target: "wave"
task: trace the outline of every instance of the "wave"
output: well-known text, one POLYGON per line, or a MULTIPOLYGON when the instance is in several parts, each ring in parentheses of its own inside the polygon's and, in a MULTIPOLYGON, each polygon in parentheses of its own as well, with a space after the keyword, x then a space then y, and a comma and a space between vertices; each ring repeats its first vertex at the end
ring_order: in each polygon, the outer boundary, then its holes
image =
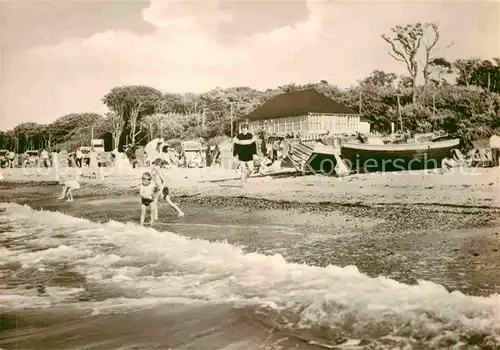
POLYGON ((500 343, 500 299, 498 294, 482 297, 469 296, 457 291, 451 293, 438 284, 422 281, 415 285, 406 285, 385 277, 371 278, 360 273, 355 266, 340 267, 336 266, 319 267, 288 263, 279 255, 268 256, 255 253, 244 253, 241 247, 233 246, 225 242, 211 242, 189 238, 170 232, 159 232, 153 229, 139 227, 135 224, 118 222, 96 223, 55 212, 36 211, 27 206, 3 202, 0 206, 0 237, 10 242, 8 247, 2 249, 2 266, 17 264, 24 270, 52 271, 63 266, 85 277, 87 283, 115 291, 115 297, 85 302, 75 298, 83 292, 81 288, 69 287, 47 288, 43 297, 22 289, 14 289, 0 296, 0 306, 7 308, 46 307, 79 301, 79 308, 91 308, 94 313, 111 312, 126 312, 132 308, 146 308, 166 304, 199 305, 220 305, 230 303, 236 308, 250 308, 253 320, 270 328, 325 346, 362 346, 372 342, 400 347, 421 345, 431 349, 463 344, 470 347, 476 343, 500 343))

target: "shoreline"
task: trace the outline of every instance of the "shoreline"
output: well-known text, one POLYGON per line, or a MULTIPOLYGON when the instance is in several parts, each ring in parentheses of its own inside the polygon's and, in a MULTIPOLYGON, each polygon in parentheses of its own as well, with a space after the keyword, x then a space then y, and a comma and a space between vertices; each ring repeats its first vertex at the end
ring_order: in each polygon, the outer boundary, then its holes
MULTIPOLYGON (((491 298, 498 290, 491 282, 498 280, 500 268, 500 223, 495 221, 500 215, 500 208, 485 205, 475 206, 458 201, 443 203, 418 204, 401 201, 395 203, 341 202, 323 201, 327 195, 285 199, 262 196, 234 191, 215 192, 209 184, 187 186, 179 180, 172 188, 173 199, 187 214, 179 220, 163 200, 160 204, 160 221, 153 227, 161 245, 161 233, 187 238, 193 247, 180 261, 195 259, 207 249, 224 243, 240 249, 244 256, 266 256, 267 261, 276 256, 276 265, 262 267, 262 271, 281 271, 283 264, 302 264, 316 268, 340 267, 348 271, 350 266, 376 281, 389 279, 397 283, 425 287, 429 281, 448 292, 459 291, 467 296, 491 298)), ((127 310, 130 317, 103 313, 92 316, 77 306, 83 303, 90 309, 111 308, 115 302, 134 305, 142 296, 132 291, 118 289, 97 283, 69 265, 54 272, 30 271, 24 274, 16 272, 19 266, 7 265, 5 284, 19 288, 29 287, 26 293, 33 294, 41 287, 40 298, 58 288, 81 288, 62 311, 59 304, 46 308, 8 309, 2 323, 13 328, 11 322, 20 319, 26 333, 6 328, 6 336, 0 340, 0 347, 21 344, 25 348, 67 347, 76 343, 89 348, 115 347, 133 344, 142 347, 155 347, 149 342, 142 340, 143 331, 152 332, 155 343, 172 345, 172 334, 179 334, 184 342, 182 328, 200 317, 185 318, 186 324, 173 317, 171 321, 182 325, 179 330, 165 335, 163 324, 154 330, 134 327, 139 318, 147 323, 171 322, 165 318, 178 306, 161 305, 127 310), (72 317, 69 323, 62 322, 65 312, 72 317), (113 332, 112 336, 101 331, 103 327, 113 332), (39 328, 41 333, 31 333, 31 328, 39 328), (46 320, 40 330, 40 320, 46 320)), ((64 215, 91 221, 83 224, 80 238, 77 223, 63 230, 74 230, 62 236, 50 233, 58 243, 74 247, 86 241, 88 251, 94 251, 93 240, 102 235, 101 226, 114 237, 113 244, 122 242, 125 249, 104 253, 109 245, 104 243, 101 253, 124 260, 108 267, 118 279, 128 277, 127 271, 147 268, 147 258, 136 252, 135 244, 117 232, 134 231, 139 217, 139 200, 133 178, 127 184, 115 182, 108 178, 103 182, 85 180, 80 191, 75 191, 75 202, 69 203, 57 199, 62 187, 56 181, 21 181, 0 183, 0 201, 24 204, 37 211, 55 212, 59 222, 66 222, 64 215), (127 225, 112 229, 111 220, 127 225)), ((207 312, 195 306, 178 305, 179 315, 207 312)), ((19 249, 23 242, 14 240, 0 240, 0 247, 19 249)), ((160 249, 173 263, 176 254, 169 242, 160 249)), ((168 275, 168 268, 164 265, 159 269, 147 273, 155 275, 148 282, 155 281, 156 273, 168 275)), ((31 226, 31 209, 18 209, 31 226)), ((216 323, 228 318, 225 313, 210 315, 216 323)), ((241 310, 230 307, 219 311, 239 315, 241 310)), ((290 338, 290 350, 303 338, 290 338)), ((330 339, 321 333, 310 333, 319 340, 330 339)), ((242 329, 238 322, 227 334, 242 329)), ((268 334, 252 333, 257 339, 266 338, 268 334)), ((206 344, 207 339, 202 338, 191 346, 206 344)), ((87 269, 93 269, 96 261, 91 258, 87 269)), ((225 342, 226 338, 219 334, 215 340, 225 342)), ((145 243, 153 241, 144 231, 145 243)), ((54 241, 43 249, 54 249, 54 241)), ((202 320, 199 327, 206 329, 206 321, 202 320)), ((159 276, 158 285, 164 285, 159 276)), ((304 181, 304 176, 295 180, 304 181)), ((320 181, 331 180, 315 178, 320 181)))
MULTIPOLYGON (((203 196, 201 197, 248 198, 287 203, 291 203, 368 206, 377 205, 420 205, 477 208, 500 208, 500 168, 481 168, 482 173, 477 173, 478 169, 470 169, 441 175, 425 172, 376 173, 352 175, 345 177, 331 177, 316 175, 298 175, 294 172, 282 172, 273 176, 251 177, 245 187, 241 189, 236 171, 219 168, 206 168, 196 169, 174 168, 165 171, 172 198, 203 196)), ((138 168, 119 173, 111 173, 101 180, 84 177, 80 181, 82 188, 75 192, 75 197, 87 197, 104 190, 109 196, 137 195, 141 173, 147 169, 138 168)), ((0 188, 4 183, 8 187, 15 185, 25 186, 50 185, 58 185, 57 177, 54 169, 47 173, 32 173, 26 176, 25 169, 3 169, 4 180, 0 182, 0 188)), ((66 169, 66 178, 71 177, 76 168, 66 169)))
MULTIPOLYGON (((289 201, 243 196, 211 196, 178 194, 172 199, 186 212, 186 217, 178 219, 174 212, 164 201, 160 201, 160 219, 154 227, 157 232, 172 232, 192 238, 211 242, 226 241, 231 245, 242 246, 247 253, 257 252, 267 255, 281 254, 286 261, 324 267, 330 264, 341 266, 354 265, 371 277, 386 276, 405 283, 414 284, 419 278, 445 284, 452 290, 457 288, 467 293, 487 295, 494 291, 484 282, 498 275, 491 268, 498 269, 500 245, 500 208, 452 204, 421 205, 410 203, 380 204, 289 201), (442 272, 426 272, 425 266, 419 273, 411 263, 415 261, 434 261, 442 259, 435 268, 446 267, 464 274, 460 279, 447 275, 448 280, 442 280, 442 272), (473 281, 475 286, 467 286, 467 280, 473 281)), ((113 221, 138 224, 140 210, 139 199, 134 189, 128 188, 107 192, 105 185, 86 185, 72 203, 57 200, 61 187, 51 183, 32 182, 28 187, 4 183, 0 195, 0 202, 14 202, 38 210, 45 210, 86 219, 98 223, 113 221)))

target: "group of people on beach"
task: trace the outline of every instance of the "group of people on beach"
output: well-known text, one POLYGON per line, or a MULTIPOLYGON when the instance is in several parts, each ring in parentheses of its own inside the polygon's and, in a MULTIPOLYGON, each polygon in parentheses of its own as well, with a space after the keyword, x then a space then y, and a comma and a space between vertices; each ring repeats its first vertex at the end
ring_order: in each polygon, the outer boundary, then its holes
MULTIPOLYGON (((177 211, 179 217, 183 217, 184 213, 171 199, 169 195, 169 189, 161 168, 162 163, 162 159, 157 159, 152 163, 151 170, 142 174, 140 187, 141 207, 140 225, 144 225, 148 208, 150 213, 150 225, 152 226, 158 218, 158 202, 163 198, 173 208, 177 211)), ((233 141, 233 155, 238 159, 241 178, 241 186, 244 187, 253 170, 254 157, 257 153, 257 145, 254 136, 250 133, 248 124, 241 125, 241 133, 236 136, 233 141)))
MULTIPOLYGON (((180 209, 178 205, 171 200, 166 178, 163 173, 161 159, 157 159, 152 162, 150 170, 142 174, 139 189, 139 193, 141 201, 141 208, 140 225, 143 226, 145 222, 148 209, 150 213, 150 223, 151 227, 159 219, 158 208, 158 204, 161 199, 165 200, 169 206, 176 210, 179 218, 184 216, 184 212, 180 209)), ((257 144, 254 136, 250 133, 248 124, 241 125, 241 132, 233 139, 233 156, 237 158, 241 176, 241 186, 244 187, 254 168, 254 157, 257 153, 257 144)), ((66 198, 69 202, 73 201, 73 196, 72 192, 80 188, 79 178, 82 172, 78 169, 75 179, 63 180, 59 175, 59 180, 64 187, 58 200, 66 198)))

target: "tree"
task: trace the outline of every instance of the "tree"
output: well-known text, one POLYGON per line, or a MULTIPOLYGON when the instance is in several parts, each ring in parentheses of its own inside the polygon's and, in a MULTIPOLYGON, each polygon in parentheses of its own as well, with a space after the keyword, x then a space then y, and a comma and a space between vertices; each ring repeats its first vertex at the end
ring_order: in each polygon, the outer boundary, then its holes
MULTIPOLYGON (((424 57, 423 68, 424 86, 427 86, 431 78, 431 69, 436 66, 436 62, 441 63, 448 62, 443 59, 439 60, 435 55, 438 50, 437 44, 440 38, 440 33, 437 24, 433 23, 427 23, 423 25, 424 29, 424 57)), ((448 47, 452 45, 450 44, 448 47)))
POLYGON ((436 46, 439 40, 439 31, 437 25, 433 23, 417 23, 404 26, 398 25, 391 29, 392 37, 383 33, 382 37, 389 45, 389 55, 397 61, 404 63, 412 82, 413 93, 412 98, 414 104, 417 103, 416 97, 417 89, 417 79, 419 71, 418 56, 421 50, 423 43, 424 53, 423 71, 425 84, 427 84, 430 73, 430 62, 435 58, 432 54, 437 50, 436 46), (422 41, 427 39, 431 39, 427 42, 422 41))
POLYGON ((118 149, 120 141, 121 136, 123 132, 125 125, 125 121, 120 113, 114 112, 107 112, 106 115, 106 119, 105 128, 111 133, 113 140, 113 148, 118 149))
POLYGON ((400 75, 398 79, 397 86, 398 89, 411 89, 412 87, 412 78, 404 75, 400 75))
POLYGON ((163 123, 174 115, 173 113, 160 114, 159 112, 154 114, 148 115, 142 118, 141 122, 142 128, 148 132, 149 141, 157 137, 163 137, 163 123))
POLYGON ((29 149, 39 149, 41 145, 40 144, 40 136, 41 127, 38 123, 29 122, 27 123, 23 123, 15 127, 13 131, 16 137, 19 141, 19 152, 22 153, 29 149))
POLYGON ((421 23, 407 25, 404 27, 399 25, 391 29, 393 35, 391 38, 383 33, 382 37, 390 46, 389 55, 397 61, 405 63, 407 70, 412 82, 413 94, 413 102, 416 103, 416 92, 418 69, 417 55, 420 48, 422 39, 424 34, 423 31, 423 27, 421 23))
POLYGON ((143 102, 141 101, 136 105, 131 107, 129 117, 130 129, 129 133, 130 139, 130 143, 132 146, 135 145, 135 140, 138 135, 142 132, 142 127, 140 123, 139 126, 139 130, 137 130, 137 127, 140 116, 140 114, 142 110, 143 102))
POLYGON ((471 77, 470 82, 473 85, 479 86, 489 91, 494 92, 500 92, 500 61, 498 58, 494 58, 493 61, 487 60, 482 61, 480 65, 476 67, 472 73, 471 77))
POLYGON ((50 151, 55 140, 56 134, 54 130, 53 124, 49 124, 47 125, 43 125, 41 128, 41 136, 43 140, 44 147, 45 147, 50 151))
POLYGON ((362 86, 366 86, 368 85, 380 87, 393 87, 395 82, 397 78, 397 75, 393 73, 388 73, 378 70, 376 70, 372 72, 370 76, 360 81, 359 84, 362 86))
POLYGON ((130 143, 134 146, 136 138, 142 129, 137 130, 137 127, 140 126, 139 121, 142 116, 154 113, 159 107, 160 102, 164 96, 161 91, 151 87, 140 85, 127 86, 115 87, 103 97, 103 102, 110 110, 119 114, 129 126, 130 143))
POLYGON ((465 85, 467 88, 471 84, 471 80, 473 75, 476 70, 481 64, 481 60, 478 58, 471 58, 469 59, 458 59, 453 63, 453 67, 457 70, 458 76, 456 81, 458 85, 465 85))
POLYGON ((109 110, 115 113, 119 116, 126 122, 128 116, 126 115, 128 106, 127 107, 128 101, 128 90, 124 87, 115 87, 108 93, 103 97, 102 101, 106 106, 109 110))
POLYGON ((435 85, 439 85, 445 83, 447 83, 443 76, 453 73, 453 68, 452 64, 442 57, 438 57, 430 61, 428 65, 428 79, 430 78, 431 70, 437 75, 435 78, 430 79, 435 85))

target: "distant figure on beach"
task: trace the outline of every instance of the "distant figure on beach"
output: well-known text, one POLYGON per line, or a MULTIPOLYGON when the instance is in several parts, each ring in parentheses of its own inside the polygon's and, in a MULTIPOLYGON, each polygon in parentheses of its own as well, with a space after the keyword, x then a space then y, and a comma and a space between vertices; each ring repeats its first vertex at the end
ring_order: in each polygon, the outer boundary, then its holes
POLYGON ((447 155, 442 161, 441 163, 442 173, 447 172, 458 165, 454 158, 454 150, 450 150, 447 155))
POLYGON ((500 153, 500 136, 493 134, 490 138, 490 144, 492 159, 493 167, 498 167, 500 162, 499 163, 500 153))
MULTIPOLYGON (((183 212, 171 199, 169 195, 169 189, 167 185, 166 180, 161 168, 162 160, 158 158, 158 159, 154 160, 152 164, 151 170, 154 181, 159 189, 156 197, 155 198, 156 204, 162 196, 166 201, 172 208, 176 210, 179 218, 184 216, 183 212)), ((156 205, 155 220, 158 220, 158 205, 156 205)))
POLYGON ((14 166, 14 162, 16 155, 14 152, 10 151, 9 151, 6 156, 8 161, 8 164, 9 168, 13 168, 14 166))
POLYGON ((54 152, 51 153, 50 157, 51 159, 50 164, 53 168, 54 167, 58 166, 59 162, 59 157, 58 153, 54 151, 54 152))
POLYGON ((110 154, 111 154, 111 165, 112 167, 116 167, 117 165, 117 157, 118 153, 119 153, 117 148, 116 148, 112 150, 110 154))
POLYGON ((213 156, 212 154, 213 161, 213 165, 221 165, 221 150, 218 144, 216 144, 213 150, 213 156))
POLYGON ((213 153, 211 145, 208 145, 206 149, 205 154, 206 166, 208 167, 212 166, 213 162, 213 153))
POLYGON ((157 213, 157 203, 156 199, 159 191, 157 184, 152 180, 152 176, 150 172, 145 172, 142 176, 142 182, 140 186, 141 210, 140 225, 143 227, 148 207, 150 210, 150 226, 154 225, 156 213, 157 213))
POLYGON ((43 149, 40 154, 41 162, 43 165, 43 166, 47 168, 50 167, 49 156, 49 154, 46 149, 43 149))
POLYGON ((89 153, 89 167, 91 176, 95 176, 97 178, 99 172, 98 161, 98 153, 94 150, 96 149, 92 148, 89 153))
POLYGON ((241 126, 241 133, 237 135, 234 139, 233 156, 237 157, 239 164, 241 175, 241 185, 243 188, 253 171, 253 158, 257 153, 257 148, 256 141, 251 133, 249 133, 249 128, 248 124, 244 123, 241 126))
POLYGON ((136 146, 134 145, 126 145, 124 151, 133 169, 135 169, 137 165, 136 146))
POLYGON ((82 168, 82 163, 83 155, 80 149, 78 148, 75 153, 75 159, 76 167, 82 168))
POLYGON ((72 179, 64 181, 58 174, 58 176, 62 181, 64 185, 62 192, 59 198, 57 199, 62 199, 67 198, 68 203, 73 201, 73 196, 72 191, 80 189, 79 178, 81 174, 80 171, 77 171, 75 178, 76 179, 72 179))

